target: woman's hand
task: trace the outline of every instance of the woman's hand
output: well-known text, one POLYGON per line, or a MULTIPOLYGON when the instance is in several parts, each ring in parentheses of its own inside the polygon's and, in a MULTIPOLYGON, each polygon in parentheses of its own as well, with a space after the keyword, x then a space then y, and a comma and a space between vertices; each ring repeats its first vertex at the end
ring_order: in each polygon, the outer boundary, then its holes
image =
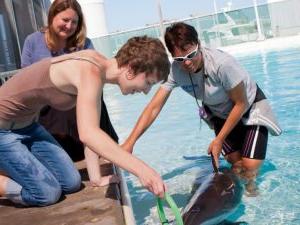
POLYGON ((212 154, 216 163, 217 168, 219 168, 219 159, 222 149, 223 141, 219 140, 221 139, 215 138, 210 144, 208 148, 208 154, 212 154))
POLYGON ((163 198, 165 193, 167 189, 165 184, 158 173, 149 167, 147 166, 142 169, 141 169, 139 174, 138 177, 142 185, 151 192, 155 195, 161 198, 163 198))

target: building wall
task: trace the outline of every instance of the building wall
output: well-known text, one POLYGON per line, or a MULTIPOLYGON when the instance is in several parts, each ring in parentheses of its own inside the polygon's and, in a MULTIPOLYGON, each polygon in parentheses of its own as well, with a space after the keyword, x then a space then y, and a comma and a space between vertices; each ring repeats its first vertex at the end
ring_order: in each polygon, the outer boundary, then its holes
POLYGON ((271 19, 272 29, 274 36, 278 37, 279 36, 287 36, 291 35, 300 34, 300 15, 299 11, 300 7, 300 1, 298 0, 285 0, 287 1, 282 1, 271 4, 269 4, 269 10, 271 19))

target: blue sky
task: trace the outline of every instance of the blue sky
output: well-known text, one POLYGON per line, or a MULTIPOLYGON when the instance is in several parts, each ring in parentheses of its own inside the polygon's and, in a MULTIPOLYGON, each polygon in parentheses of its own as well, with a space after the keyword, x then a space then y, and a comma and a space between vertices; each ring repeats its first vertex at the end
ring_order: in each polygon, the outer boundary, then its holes
MULTIPOLYGON (((159 18, 157 2, 159 0, 104 0, 104 4, 106 16, 106 20, 108 32, 112 32, 137 28, 145 26, 147 24, 159 23, 159 18)), ((181 19, 189 17, 191 15, 206 15, 214 12, 213 0, 160 0, 163 18, 167 20, 181 19)), ((220 11, 223 8, 228 6, 227 2, 231 2, 231 9, 241 8, 253 5, 253 0, 216 0, 217 7, 220 11)), ((257 0, 257 4, 263 4, 267 2, 267 0, 257 0)))

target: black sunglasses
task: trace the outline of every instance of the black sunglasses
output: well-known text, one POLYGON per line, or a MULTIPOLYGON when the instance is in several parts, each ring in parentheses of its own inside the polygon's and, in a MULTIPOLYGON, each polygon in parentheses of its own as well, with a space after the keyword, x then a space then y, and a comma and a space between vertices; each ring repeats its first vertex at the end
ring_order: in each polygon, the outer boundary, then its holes
POLYGON ((198 44, 195 49, 191 52, 185 56, 181 57, 173 57, 173 60, 178 62, 182 62, 184 61, 193 59, 197 54, 198 52, 198 44))

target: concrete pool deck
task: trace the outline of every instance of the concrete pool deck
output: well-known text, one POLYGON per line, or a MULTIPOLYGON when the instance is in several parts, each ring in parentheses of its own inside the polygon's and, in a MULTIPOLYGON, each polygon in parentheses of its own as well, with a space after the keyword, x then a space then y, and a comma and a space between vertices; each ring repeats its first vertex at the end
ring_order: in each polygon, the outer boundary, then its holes
MULTIPOLYGON (((51 206, 43 207, 18 208, 7 200, 0 197, 0 225, 125 225, 125 219, 122 207, 122 203, 120 186, 116 184, 112 184, 104 187, 93 187, 89 185, 84 161, 81 161, 75 164, 79 170, 82 177, 82 181, 83 185, 82 190, 76 193, 64 196, 60 202, 51 206)), ((111 164, 101 160, 100 166, 102 175, 105 175, 114 173, 114 168, 111 164)))

